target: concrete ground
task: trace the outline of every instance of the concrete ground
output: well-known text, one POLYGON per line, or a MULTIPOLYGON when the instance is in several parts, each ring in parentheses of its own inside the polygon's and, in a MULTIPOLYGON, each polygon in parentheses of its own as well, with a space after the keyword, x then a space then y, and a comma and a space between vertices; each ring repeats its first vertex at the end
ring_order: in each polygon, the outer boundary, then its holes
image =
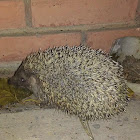
MULTIPOLYGON (((20 104, 14 108, 9 110, 8 108, 0 111, 0 140, 90 140, 81 125, 79 119, 74 116, 71 116, 71 117, 64 113, 60 111, 58 111, 54 109, 41 109, 38 107, 31 107, 33 106, 23 108, 20 104), (11 113, 8 112, 13 112, 11 113)), ((129 102, 129 106, 127 107, 127 111, 115 117, 110 120, 105 120, 90 122, 90 127, 95 139, 96 140, 140 140, 140 102, 139 93, 137 93, 138 96, 134 99, 133 99, 129 102)), ((139 89, 139 85, 134 86, 134 84, 132 85, 135 90, 140 91, 139 89)))

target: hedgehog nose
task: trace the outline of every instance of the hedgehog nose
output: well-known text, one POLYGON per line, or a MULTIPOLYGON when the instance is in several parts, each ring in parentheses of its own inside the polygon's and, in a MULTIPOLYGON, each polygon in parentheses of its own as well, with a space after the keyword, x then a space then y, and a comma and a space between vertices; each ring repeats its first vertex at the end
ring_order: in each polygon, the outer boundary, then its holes
POLYGON ((16 83, 13 77, 12 77, 8 79, 8 84, 11 85, 15 85, 16 87, 16 83))

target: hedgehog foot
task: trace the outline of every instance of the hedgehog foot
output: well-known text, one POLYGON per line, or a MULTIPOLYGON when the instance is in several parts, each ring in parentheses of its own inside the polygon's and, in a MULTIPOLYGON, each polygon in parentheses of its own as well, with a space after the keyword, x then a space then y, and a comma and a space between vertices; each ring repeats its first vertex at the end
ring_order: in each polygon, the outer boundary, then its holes
POLYGON ((82 120, 84 119, 79 118, 82 125, 87 134, 90 138, 92 140, 94 140, 94 138, 92 134, 91 130, 89 126, 89 124, 87 120, 82 120))

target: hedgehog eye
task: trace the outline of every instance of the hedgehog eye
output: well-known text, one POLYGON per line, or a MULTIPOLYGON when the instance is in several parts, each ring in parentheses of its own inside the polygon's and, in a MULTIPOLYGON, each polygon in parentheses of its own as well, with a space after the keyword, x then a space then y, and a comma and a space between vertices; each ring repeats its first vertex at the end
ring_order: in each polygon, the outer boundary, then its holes
POLYGON ((20 79, 22 80, 20 81, 25 82, 25 79, 23 78, 20 79))

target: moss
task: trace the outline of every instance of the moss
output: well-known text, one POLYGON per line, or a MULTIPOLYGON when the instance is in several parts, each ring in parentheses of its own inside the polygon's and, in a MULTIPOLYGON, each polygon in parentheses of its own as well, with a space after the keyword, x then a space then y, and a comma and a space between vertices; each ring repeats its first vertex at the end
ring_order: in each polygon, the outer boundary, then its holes
POLYGON ((26 90, 19 88, 12 86, 14 85, 9 85, 7 81, 9 81, 5 78, 0 78, 0 106, 2 106, 13 103, 21 102, 21 100, 31 95, 32 93, 26 90))
POLYGON ((134 96, 134 91, 129 88, 128 89, 128 97, 130 97, 130 98, 134 96))

